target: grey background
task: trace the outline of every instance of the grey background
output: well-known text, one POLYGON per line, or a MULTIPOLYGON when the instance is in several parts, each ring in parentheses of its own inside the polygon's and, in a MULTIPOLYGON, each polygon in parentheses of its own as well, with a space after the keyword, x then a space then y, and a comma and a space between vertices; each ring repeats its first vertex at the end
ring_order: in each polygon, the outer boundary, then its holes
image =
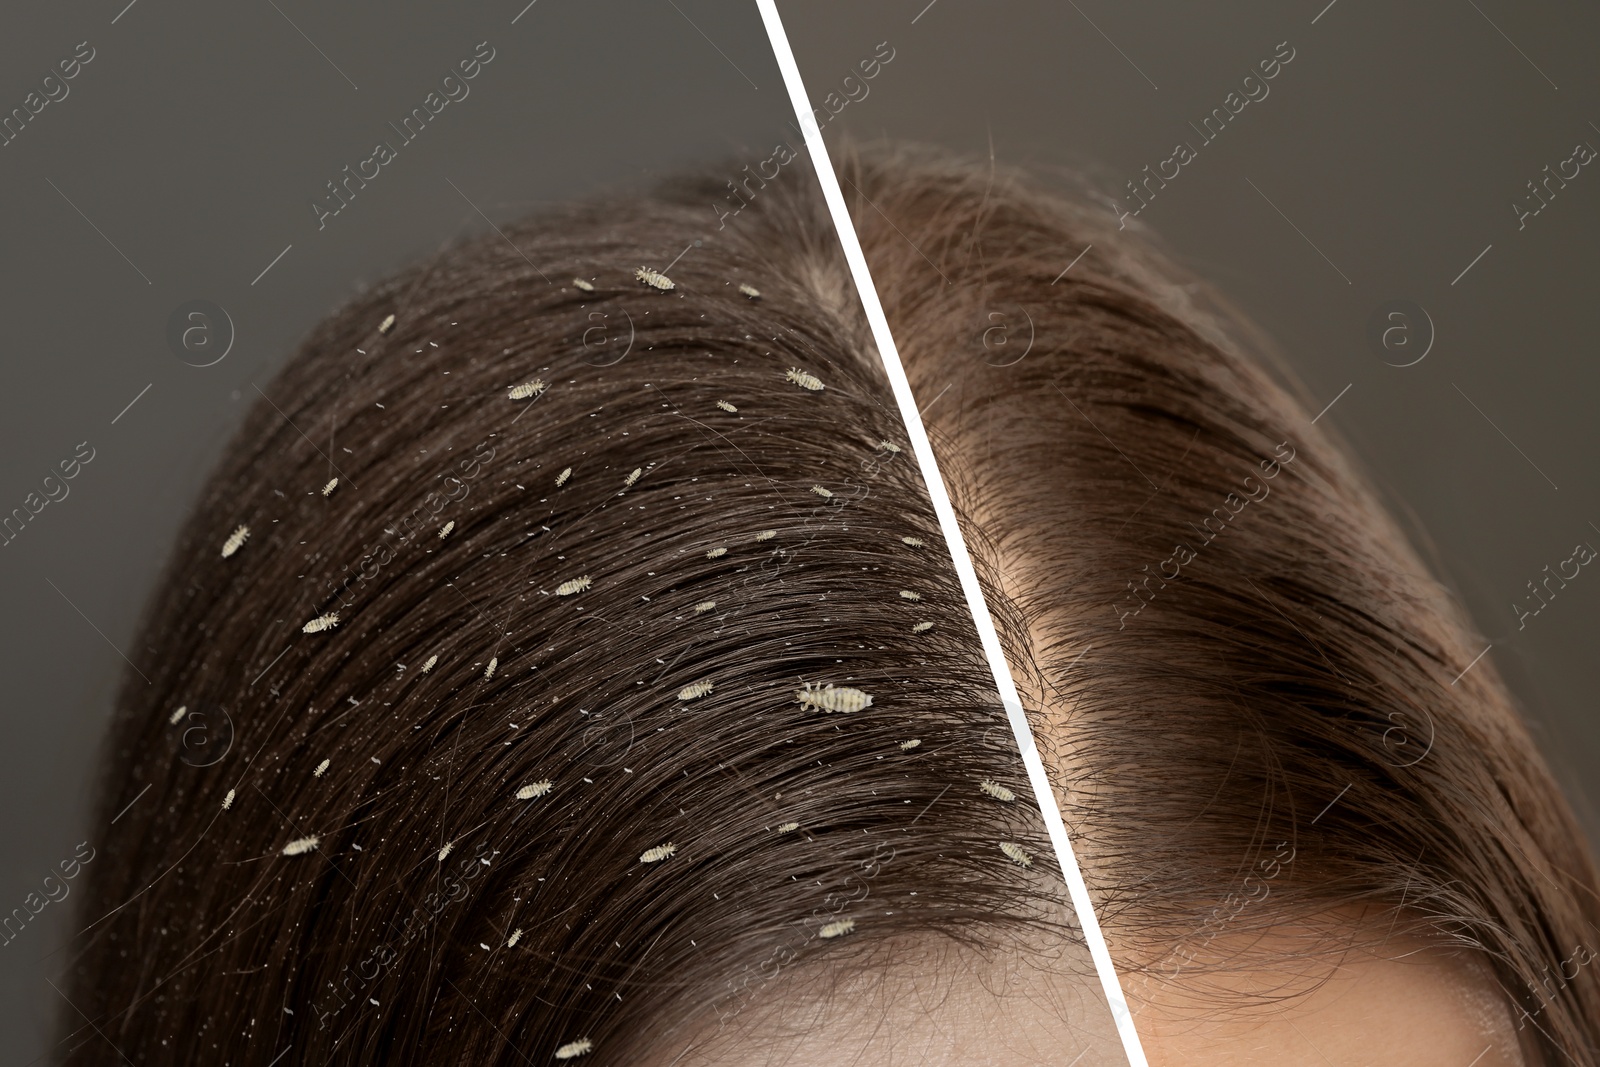
MULTIPOLYGON (((302 0, 251 0, 228 6, 166 0, 12 6, 0 38, 0 109, 9 110, 85 38, 98 54, 0 157, 7 237, 0 305, 6 348, 0 397, 0 511, 9 511, 85 439, 97 456, 0 556, 6 727, 0 754, 0 912, 10 911, 81 841, 100 735, 137 616, 190 499, 255 392, 310 326, 358 287, 441 245, 550 201, 639 181, 711 158, 764 159, 793 122, 754 4, 677 1, 315 5, 302 0), (498 53, 471 87, 320 233, 308 203, 485 39, 498 53), (180 363, 165 345, 167 313, 193 297, 222 304, 238 330, 228 358, 203 370, 180 363)), ((1196 271, 1218 283, 1277 338, 1309 385, 1394 501, 1432 535, 1440 564, 1486 633, 1590 829, 1600 829, 1591 786, 1600 753, 1595 714, 1600 580, 1582 575, 1519 634, 1510 603, 1582 539, 1598 545, 1594 347, 1600 178, 1586 170, 1520 233, 1509 202, 1580 139, 1600 147, 1593 55, 1600 15, 1575 3, 1429 0, 1399 7, 1361 2, 1162 4, 833 0, 783 6, 799 65, 817 99, 885 39, 897 55, 828 131, 942 143, 1016 164, 1092 165, 1107 195, 1158 159, 1282 40, 1296 47, 1295 61, 1141 215, 1196 271), (1423 304, 1438 329, 1429 357, 1408 369, 1386 366, 1363 338, 1372 310, 1397 297, 1423 304)), ((24 1065, 43 1056, 66 946, 65 905, 51 905, 0 953, 0 1057, 24 1065)))

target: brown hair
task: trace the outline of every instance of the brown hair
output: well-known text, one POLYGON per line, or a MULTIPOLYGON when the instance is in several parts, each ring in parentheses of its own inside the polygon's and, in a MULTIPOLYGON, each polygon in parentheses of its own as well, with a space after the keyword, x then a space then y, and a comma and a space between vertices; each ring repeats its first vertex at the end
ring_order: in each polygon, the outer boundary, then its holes
MULTIPOLYGON (((587 1046, 594 1063, 624 1063, 715 1009, 725 1017, 793 965, 865 966, 892 939, 939 934, 982 947, 1023 929, 1077 936, 1036 906, 1063 893, 1044 862, 1026 871, 997 846, 1049 851, 973 628, 825 211, 806 176, 783 175, 732 224, 675 263, 666 292, 634 279, 640 264, 661 266, 699 230, 720 178, 686 179, 647 197, 612 197, 460 246, 360 296, 320 325, 252 411, 186 524, 148 615, 112 733, 71 988, 64 1040, 74 1062, 324 1062, 534 1063, 587 1046), (241 523, 250 535, 229 557, 219 549, 241 523)), ((1019 178, 924 154, 888 151, 844 160, 863 243, 1033 718, 1104 922, 1163 951, 1154 971, 1227 919, 1237 929, 1357 905, 1479 951, 1550 1054, 1595 1063, 1600 991, 1591 969, 1561 969, 1597 928, 1596 871, 1488 658, 1456 678, 1481 647, 1329 435, 1243 354, 1261 343, 1157 254, 1111 236, 1103 215, 1019 178)))

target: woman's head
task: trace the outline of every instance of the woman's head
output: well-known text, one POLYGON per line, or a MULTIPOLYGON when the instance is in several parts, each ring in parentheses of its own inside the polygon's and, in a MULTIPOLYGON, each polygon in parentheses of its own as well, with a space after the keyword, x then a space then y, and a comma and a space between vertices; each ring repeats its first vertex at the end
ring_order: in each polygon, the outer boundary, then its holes
MULTIPOLYGON (((706 178, 529 221, 420 265, 356 299, 320 325, 251 413, 186 525, 146 623, 140 670, 119 704, 72 995, 75 1060, 265 1063, 288 1049, 292 1062, 680 1062, 793 1052, 789 1026, 925 1009, 1001 1019, 973 989, 1008 974, 1051 1010, 1018 1024, 1102 1044, 1108 1022, 988 669, 827 216, 806 182, 785 176, 722 231, 701 235, 706 178), (147 785, 156 801, 109 818, 147 785)), ((1571 954, 1595 944, 1595 871, 1494 670, 1468 628, 1320 425, 1241 352, 1253 339, 1160 260, 1075 201, 948 160, 874 152, 846 161, 861 237, 1120 970, 1151 1029, 1313 1003, 1370 959, 1411 952, 1464 988, 1489 989, 1554 1062, 1591 1062, 1600 1032, 1600 985, 1571 954)))

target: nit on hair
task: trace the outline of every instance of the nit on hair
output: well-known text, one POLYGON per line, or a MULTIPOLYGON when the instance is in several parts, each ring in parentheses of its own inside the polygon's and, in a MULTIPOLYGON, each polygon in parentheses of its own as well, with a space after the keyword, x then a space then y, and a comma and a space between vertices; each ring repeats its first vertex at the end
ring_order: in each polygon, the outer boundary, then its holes
POLYGON ((798 368, 791 367, 786 372, 785 376, 788 381, 810 391, 822 391, 825 387, 821 380, 814 375, 798 368))
POLYGON ((227 558, 236 553, 249 537, 250 531, 248 526, 242 524, 237 526, 224 542, 221 551, 222 558, 227 558))
POLYGON ((340 616, 336 613, 327 613, 308 621, 302 628, 303 633, 315 633, 333 629, 338 625, 340 616))
POLYGON ((673 290, 675 286, 671 279, 659 272, 646 267, 640 267, 635 271, 634 275, 637 280, 646 285, 661 291, 673 290))

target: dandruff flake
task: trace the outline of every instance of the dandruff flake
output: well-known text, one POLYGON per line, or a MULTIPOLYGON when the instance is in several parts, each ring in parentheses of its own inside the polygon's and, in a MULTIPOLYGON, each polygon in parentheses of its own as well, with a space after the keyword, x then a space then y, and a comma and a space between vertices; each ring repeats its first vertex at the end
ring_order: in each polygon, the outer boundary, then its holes
POLYGON ((229 558, 239 550, 247 540, 250 534, 249 526, 241 524, 235 528, 222 545, 221 554, 223 558, 229 558))
POLYGON ((336 627, 339 622, 339 615, 335 613, 327 613, 308 621, 302 628, 303 633, 315 633, 330 630, 336 627))
POLYGON ((656 863, 666 860, 675 854, 678 846, 671 842, 649 849, 640 855, 639 859, 640 863, 656 863))
POLYGON ((675 283, 664 274, 646 267, 639 267, 634 274, 635 278, 643 284, 661 291, 669 291, 675 289, 675 283))
POLYGON ((592 579, 590 575, 586 575, 562 582, 555 590, 555 596, 569 596, 585 591, 592 585, 592 579))
POLYGON ((791 367, 786 372, 785 376, 788 381, 810 391, 820 391, 824 389, 824 385, 821 380, 809 372, 796 368, 791 367))

